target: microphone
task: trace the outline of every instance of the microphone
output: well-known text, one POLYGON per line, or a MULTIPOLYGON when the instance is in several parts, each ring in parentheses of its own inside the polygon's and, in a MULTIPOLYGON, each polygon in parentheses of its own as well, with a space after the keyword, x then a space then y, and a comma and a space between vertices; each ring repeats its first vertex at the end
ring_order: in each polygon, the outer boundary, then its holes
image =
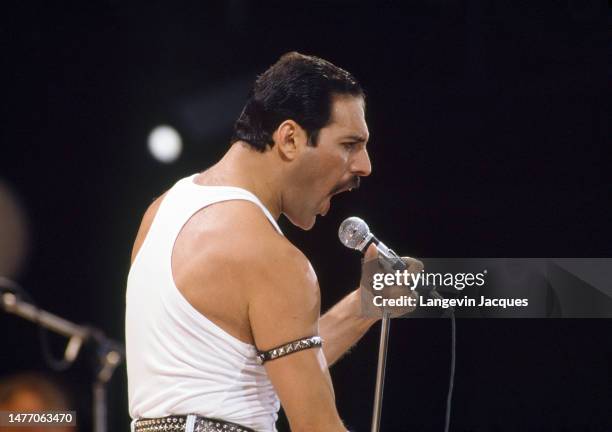
POLYGON ((363 254, 372 243, 376 245, 380 258, 394 270, 403 270, 408 267, 395 252, 389 248, 372 234, 366 222, 359 218, 354 216, 346 219, 342 222, 339 228, 338 235, 341 242, 348 248, 357 250, 363 254))
MULTIPOLYGON (((408 268, 405 262, 391 249, 372 234, 366 222, 360 218, 353 216, 344 220, 339 227, 338 236, 342 244, 351 249, 357 250, 363 254, 371 244, 375 244, 378 252, 378 256, 381 261, 393 270, 404 270, 408 268)), ((436 299, 444 299, 433 287, 426 292, 436 299)))

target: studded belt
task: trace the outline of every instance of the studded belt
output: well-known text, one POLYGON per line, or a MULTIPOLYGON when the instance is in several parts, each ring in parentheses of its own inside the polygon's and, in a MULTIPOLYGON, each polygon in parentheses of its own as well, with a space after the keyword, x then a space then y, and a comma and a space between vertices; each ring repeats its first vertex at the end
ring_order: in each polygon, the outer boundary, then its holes
POLYGON ((133 432, 255 432, 253 429, 245 427, 235 423, 200 416, 191 414, 193 415, 176 415, 159 418, 145 418, 134 421, 133 432))

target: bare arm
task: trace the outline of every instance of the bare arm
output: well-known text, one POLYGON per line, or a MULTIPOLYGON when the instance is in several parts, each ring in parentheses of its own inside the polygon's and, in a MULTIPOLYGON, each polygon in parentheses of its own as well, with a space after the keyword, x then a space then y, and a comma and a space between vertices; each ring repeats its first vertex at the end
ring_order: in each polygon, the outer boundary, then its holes
POLYGON ((367 331, 378 319, 376 318, 366 318, 360 316, 361 306, 360 293, 358 288, 352 292, 330 309, 320 320, 320 334, 324 341, 323 349, 327 362, 330 366, 345 354, 367 331))
MULTIPOLYGON (((321 336, 325 342, 323 348, 327 362, 330 366, 340 358, 355 344, 360 340, 367 331, 378 319, 374 318, 361 316, 361 301, 359 289, 356 289, 335 305, 320 319, 320 330, 321 336)), ((376 249, 373 245, 366 250, 365 259, 374 259, 377 255, 376 249)))
MULTIPOLYGON (((375 318, 362 316, 361 303, 361 294, 359 288, 348 295, 325 314, 320 321, 320 330, 321 336, 326 342, 324 349, 325 356, 329 366, 334 363, 355 344, 379 318, 375 318)), ((423 263, 411 257, 402 257, 410 273, 419 273, 423 268, 423 263)), ((416 296, 416 293, 401 287, 390 287, 383 294, 392 297, 408 294, 416 296)), ((377 255, 376 247, 371 245, 365 255, 364 262, 370 262, 376 259, 377 255)), ((392 310, 392 317, 404 315, 414 309, 410 307, 399 307, 392 310)), ((362 267, 362 279, 364 276, 364 267, 362 267)))
MULTIPOLYGON (((256 345, 260 350, 267 350, 294 340, 319 334, 319 319, 320 307, 318 283, 313 270, 305 257, 291 246, 278 244, 266 251, 266 261, 260 260, 251 269, 251 292, 249 300, 249 318, 256 345)), ((335 406, 335 397, 325 357, 320 348, 312 348, 291 354, 265 363, 265 367, 281 401, 293 432, 346 432, 335 406)))

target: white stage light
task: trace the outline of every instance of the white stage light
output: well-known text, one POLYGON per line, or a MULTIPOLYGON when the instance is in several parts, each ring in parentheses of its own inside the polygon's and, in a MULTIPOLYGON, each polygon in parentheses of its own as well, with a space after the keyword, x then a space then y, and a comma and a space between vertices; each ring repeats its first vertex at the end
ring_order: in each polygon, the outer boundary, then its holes
POLYGON ((148 140, 148 148, 154 158, 163 163, 170 163, 175 161, 179 157, 182 150, 182 141, 178 132, 173 128, 166 125, 162 125, 153 129, 149 135, 148 140))

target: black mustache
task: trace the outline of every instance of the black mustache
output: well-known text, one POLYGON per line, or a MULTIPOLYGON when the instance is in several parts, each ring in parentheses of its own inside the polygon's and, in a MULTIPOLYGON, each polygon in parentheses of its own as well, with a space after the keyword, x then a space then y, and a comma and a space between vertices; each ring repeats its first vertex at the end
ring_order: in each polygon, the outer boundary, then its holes
POLYGON ((331 194, 332 195, 346 189, 358 189, 360 186, 361 180, 359 176, 353 176, 347 183, 336 186, 332 191, 331 194))

